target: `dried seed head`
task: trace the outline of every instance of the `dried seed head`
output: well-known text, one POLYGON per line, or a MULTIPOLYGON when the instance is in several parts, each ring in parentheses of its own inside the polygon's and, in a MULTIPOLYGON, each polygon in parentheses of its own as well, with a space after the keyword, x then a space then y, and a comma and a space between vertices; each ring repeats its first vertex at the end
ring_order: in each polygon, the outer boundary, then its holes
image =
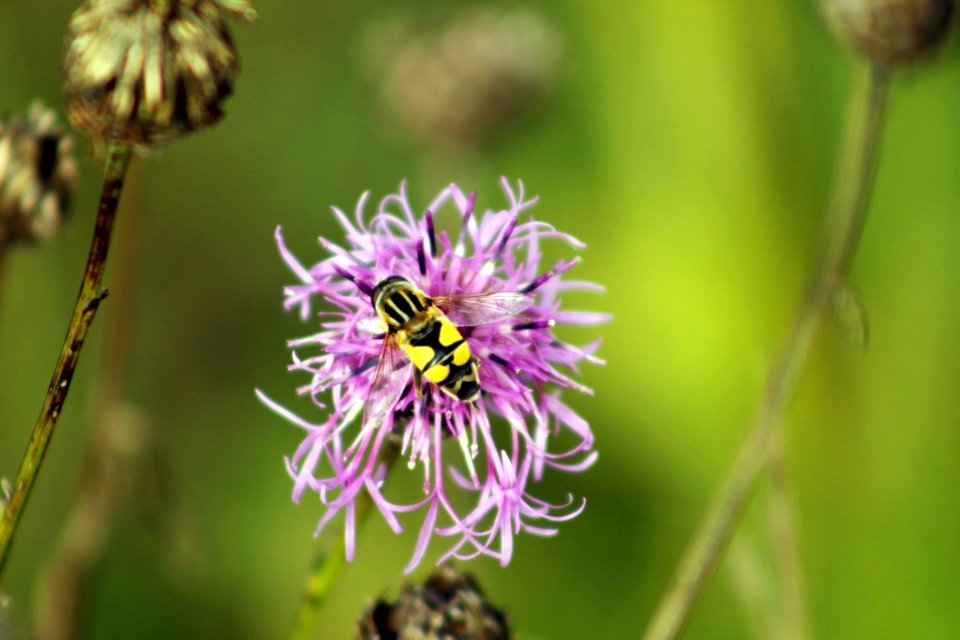
POLYGON ((73 14, 68 27, 63 82, 70 122, 96 141, 118 140, 139 146, 148 146, 171 140, 185 133, 213 124, 222 116, 221 103, 231 93, 238 68, 238 58, 225 22, 225 13, 248 21, 255 17, 255 12, 247 0, 89 0, 73 14))
POLYGON ((47 109, 38 101, 32 105, 26 118, 13 117, 0 119, 0 250, 9 245, 21 241, 41 240, 51 237, 59 228, 64 217, 77 182, 77 167, 72 156, 73 142, 57 125, 55 112, 47 109))
POLYGON ((483 640, 508 640, 513 637, 504 614, 485 600, 482 591, 472 576, 460 572, 447 564, 428 578, 423 586, 407 584, 396 603, 389 604, 381 600, 365 612, 357 624, 357 640, 382 640, 388 638, 408 640, 451 640, 460 639, 483 640))
POLYGON ((949 31, 955 0, 825 0, 824 6, 829 22, 838 36, 878 63, 889 65, 908 62, 933 51, 943 42, 949 31))
POLYGON ((562 41, 557 32, 538 14, 524 9, 467 8, 454 13, 446 19, 432 25, 410 20, 381 25, 368 35, 367 50, 372 75, 378 87, 381 106, 389 118, 409 137, 419 144, 449 147, 471 146, 484 142, 542 98, 553 85, 561 61, 562 41))

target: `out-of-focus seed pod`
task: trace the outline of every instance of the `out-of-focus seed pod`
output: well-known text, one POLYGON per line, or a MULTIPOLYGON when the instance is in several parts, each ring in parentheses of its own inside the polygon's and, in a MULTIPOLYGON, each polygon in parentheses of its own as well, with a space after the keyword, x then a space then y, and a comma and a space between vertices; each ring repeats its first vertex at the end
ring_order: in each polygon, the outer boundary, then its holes
POLYGON ((0 251, 11 244, 46 239, 54 235, 61 225, 77 183, 78 170, 72 155, 73 142, 58 126, 54 112, 36 101, 31 107, 26 118, 16 117, 0 118, 0 251))
POLYGON ((366 46, 373 78, 378 87, 380 105, 402 134, 423 145, 451 147, 473 146, 486 141, 546 95, 554 83, 561 62, 562 38, 539 14, 527 9, 506 9, 487 7, 461 9, 443 20, 432 23, 414 20, 405 20, 377 26, 369 33, 366 46))
POLYGON ((954 0, 823 0, 825 12, 832 27, 840 38, 856 47, 859 51, 876 62, 889 66, 910 61, 934 51, 944 40, 949 31, 954 10, 954 0))
POLYGON ((231 93, 238 70, 238 57, 225 22, 226 14, 249 21, 257 15, 247 0, 87 0, 73 15, 68 26, 63 81, 70 122, 97 142, 115 140, 138 146, 150 146, 171 140, 185 133, 213 124, 222 116, 222 102, 231 93))
POLYGON ((357 624, 357 640, 385 640, 390 638, 401 640, 509 640, 513 637, 505 614, 488 602, 473 577, 447 565, 428 578, 423 585, 406 585, 397 601, 392 604, 380 600, 367 610, 357 624))

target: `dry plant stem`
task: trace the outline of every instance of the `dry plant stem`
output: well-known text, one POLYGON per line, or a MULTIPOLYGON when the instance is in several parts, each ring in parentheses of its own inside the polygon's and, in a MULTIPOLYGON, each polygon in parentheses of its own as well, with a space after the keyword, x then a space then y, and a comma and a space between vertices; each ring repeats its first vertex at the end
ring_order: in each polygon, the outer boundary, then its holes
MULTIPOLYGON (((114 232, 118 244, 113 257, 114 265, 110 298, 112 311, 103 321, 103 331, 111 337, 101 345, 101 356, 88 418, 83 457, 73 499, 57 544, 36 582, 34 617, 37 637, 47 640, 68 640, 84 636, 92 584, 116 524, 118 512, 133 500, 141 473, 145 475, 150 467, 148 453, 149 425, 132 407, 123 404, 124 386, 127 379, 134 301, 139 218, 129 215, 114 232)), ((127 211, 138 210, 142 164, 132 166, 125 180, 125 207, 127 211)))
POLYGON ((769 449, 821 321, 838 291, 842 288, 861 234, 875 171, 888 87, 888 70, 875 65, 865 69, 862 85, 854 95, 846 126, 846 138, 826 221, 826 229, 806 292, 793 319, 785 341, 768 376, 762 396, 749 432, 723 485, 715 496, 677 568, 672 584, 661 600, 644 635, 644 640, 671 640, 680 636, 738 524, 761 471, 766 463, 769 449))
POLYGON ((102 277, 124 178, 131 156, 129 146, 112 143, 109 148, 104 180, 92 242, 82 282, 59 357, 30 441, 24 456, 7 506, 0 519, 0 576, 6 563, 15 531, 47 450, 67 395, 87 333, 100 303, 107 293, 101 290, 102 277))
MULTIPOLYGON (((345 538, 341 533, 333 540, 322 540, 313 561, 305 583, 293 630, 289 636, 289 640, 311 640, 315 635, 317 623, 324 602, 334 585, 339 574, 345 563, 345 538)), ((356 527, 359 532, 373 505, 369 494, 364 492, 357 503, 355 518, 356 527)), ((383 455, 383 461, 387 466, 388 474, 398 455, 397 448, 389 444, 383 455)))

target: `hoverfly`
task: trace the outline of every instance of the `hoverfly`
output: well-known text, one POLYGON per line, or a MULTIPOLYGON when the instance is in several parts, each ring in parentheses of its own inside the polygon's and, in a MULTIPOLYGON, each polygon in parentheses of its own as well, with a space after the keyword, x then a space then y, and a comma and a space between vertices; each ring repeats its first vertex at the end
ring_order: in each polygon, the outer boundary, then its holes
POLYGON ((518 314, 530 306, 534 300, 527 294, 516 292, 500 292, 430 297, 404 277, 395 275, 382 279, 369 294, 376 314, 387 327, 367 400, 363 424, 381 418, 400 396, 406 385, 406 375, 395 375, 405 369, 402 354, 413 364, 414 389, 418 397, 422 394, 422 378, 426 378, 448 396, 465 403, 475 401, 480 394, 479 362, 458 328, 494 323, 518 314))

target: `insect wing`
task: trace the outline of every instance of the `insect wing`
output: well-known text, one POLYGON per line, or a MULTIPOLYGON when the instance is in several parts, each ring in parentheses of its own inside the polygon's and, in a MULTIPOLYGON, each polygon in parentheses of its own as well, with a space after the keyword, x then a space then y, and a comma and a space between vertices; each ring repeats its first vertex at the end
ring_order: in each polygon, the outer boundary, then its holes
POLYGON ((473 326, 494 323, 519 314, 533 304, 533 298, 528 295, 516 292, 496 292, 479 294, 465 294, 446 296, 437 296, 433 298, 434 303, 446 313, 454 323, 460 326, 473 326))
POLYGON ((406 385, 408 379, 407 370, 409 363, 405 361, 396 345, 393 335, 388 334, 384 338, 375 370, 371 379, 370 387, 364 407, 362 425, 363 430, 378 428, 398 400, 406 385))

